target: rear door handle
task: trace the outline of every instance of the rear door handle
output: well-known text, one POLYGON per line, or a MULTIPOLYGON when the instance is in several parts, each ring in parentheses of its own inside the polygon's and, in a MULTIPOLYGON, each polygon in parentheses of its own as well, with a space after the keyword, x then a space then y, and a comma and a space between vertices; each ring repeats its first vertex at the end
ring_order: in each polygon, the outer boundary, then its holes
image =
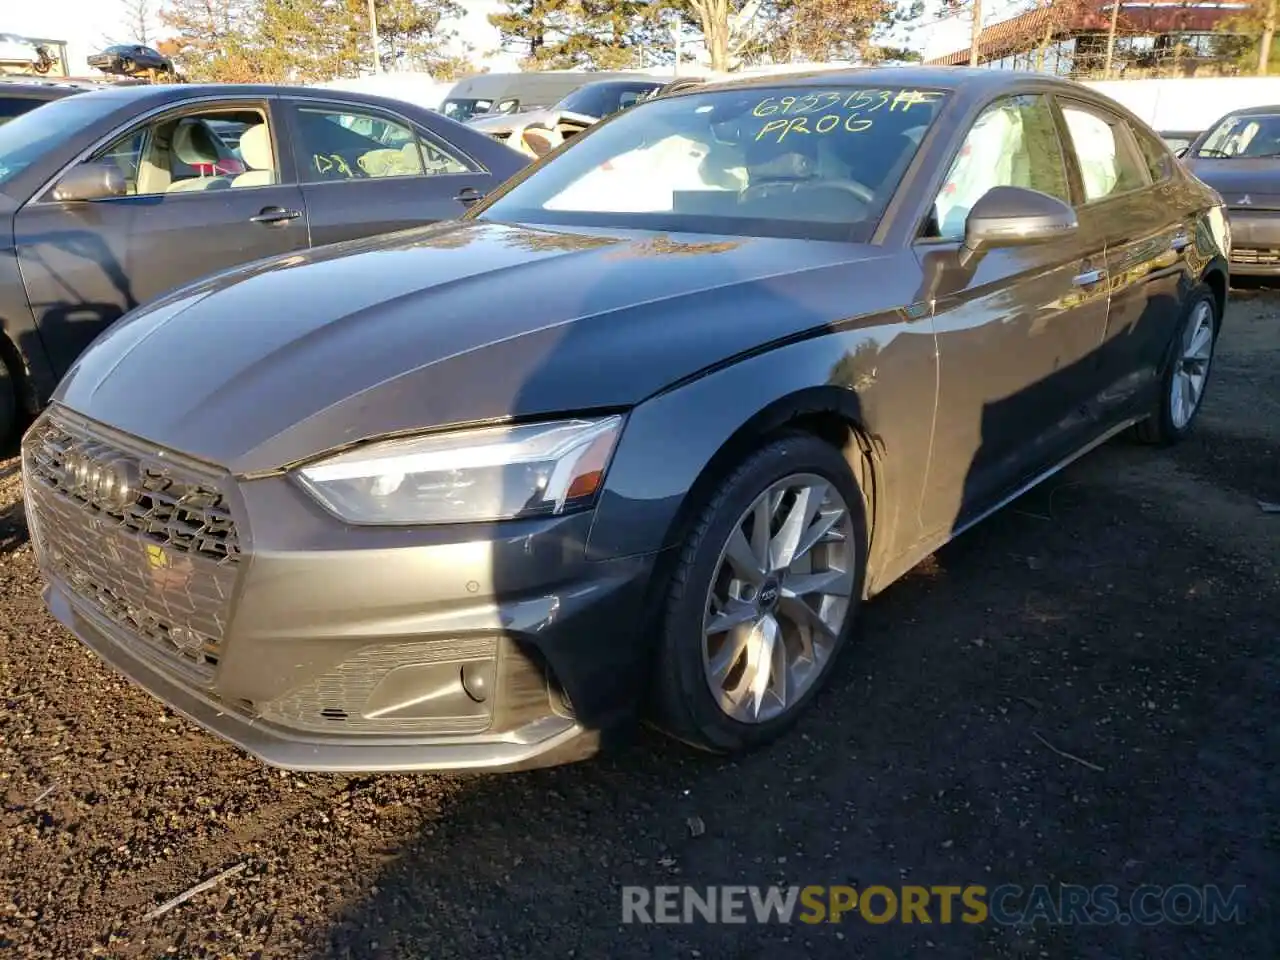
POLYGON ((454 197, 455 201, 466 204, 470 204, 481 200, 485 195, 473 187, 465 187, 454 197))
POLYGON ((283 225, 302 216, 302 212, 297 210, 290 210, 277 206, 266 207, 250 218, 250 222, 272 226, 283 225))
POLYGON ((1106 277, 1106 271, 1099 269, 1094 269, 1077 274, 1073 279, 1073 284, 1077 286, 1089 286, 1098 283, 1106 277))

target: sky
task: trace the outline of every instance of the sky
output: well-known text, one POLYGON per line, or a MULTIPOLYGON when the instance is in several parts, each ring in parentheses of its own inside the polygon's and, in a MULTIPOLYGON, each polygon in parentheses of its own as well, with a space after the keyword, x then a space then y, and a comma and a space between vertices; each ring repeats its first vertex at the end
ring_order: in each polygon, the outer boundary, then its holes
MULTIPOLYGON (((129 33, 125 3, 116 0, 0 0, 0 32, 67 41, 72 75, 89 74, 85 58, 110 42, 128 42, 134 39, 129 33)), ((498 47, 498 33, 487 23, 487 15, 501 9, 505 5, 499 0, 460 0, 467 13, 463 21, 455 26, 461 37, 474 45, 478 58, 498 47)), ((493 69, 514 69, 514 59, 505 57, 490 62, 493 69)))
MULTIPOLYGON (((72 74, 88 74, 85 58, 111 41, 130 42, 124 3, 119 0, 4 0, 0 5, 6 8, 0 16, 0 31, 66 41, 72 74)), ((938 20, 938 0, 932 0, 927 6, 923 24, 910 31, 910 41, 913 47, 922 47, 927 58, 967 46, 970 25, 967 16, 938 20)), ((498 33, 487 23, 487 15, 503 8, 502 0, 460 0, 468 13, 456 27, 462 38, 475 46, 477 60, 498 47, 498 33)), ((987 4, 991 11, 986 20, 998 19, 1017 0, 996 0, 987 4)), ((501 55, 486 62, 492 70, 515 69, 515 56, 501 55)))

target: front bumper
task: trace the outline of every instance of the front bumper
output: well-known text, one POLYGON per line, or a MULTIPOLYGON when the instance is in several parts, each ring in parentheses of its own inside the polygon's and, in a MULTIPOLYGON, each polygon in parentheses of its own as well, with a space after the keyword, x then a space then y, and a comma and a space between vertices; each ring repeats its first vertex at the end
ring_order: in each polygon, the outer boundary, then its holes
POLYGON ((1227 210, 1232 236, 1232 247, 1229 265, 1230 275, 1237 276, 1271 277, 1280 276, 1280 211, 1234 207, 1227 210))
POLYGON ((579 759, 596 751, 602 737, 635 714, 646 675, 642 615, 654 557, 592 563, 584 558, 589 514, 493 525, 403 529, 359 528, 337 523, 285 476, 239 481, 58 410, 29 431, 23 456, 33 543, 48 582, 45 599, 54 615, 108 664, 199 725, 275 766, 299 770, 346 772, 519 769, 579 759), (199 472, 224 493, 239 537, 235 564, 213 563, 83 504, 47 480, 57 471, 36 457, 43 422, 53 415, 76 436, 145 464, 155 455, 171 470, 199 472), (164 564, 147 566, 159 551, 164 564))

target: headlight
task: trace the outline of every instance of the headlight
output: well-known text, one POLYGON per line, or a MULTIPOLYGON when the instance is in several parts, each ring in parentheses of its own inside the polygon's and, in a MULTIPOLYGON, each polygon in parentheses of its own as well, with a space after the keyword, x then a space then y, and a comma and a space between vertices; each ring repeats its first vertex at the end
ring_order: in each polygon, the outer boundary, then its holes
POLYGON ((593 503, 623 424, 621 415, 596 419, 471 429, 378 442, 339 454, 297 471, 302 485, 322 504, 345 521, 360 524, 432 524, 483 521, 558 514, 593 503))

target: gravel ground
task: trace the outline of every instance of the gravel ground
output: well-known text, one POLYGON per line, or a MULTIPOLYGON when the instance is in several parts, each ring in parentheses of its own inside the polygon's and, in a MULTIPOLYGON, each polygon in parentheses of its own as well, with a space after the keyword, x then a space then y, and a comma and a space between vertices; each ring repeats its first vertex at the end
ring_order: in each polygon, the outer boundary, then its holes
POLYGON ((1280 957, 1277 678, 1280 593, 1280 515, 1264 515, 1256 500, 1280 501, 1280 293, 1255 288, 1235 295, 1207 405, 1194 438, 1170 452, 1110 443, 927 561, 866 609, 861 637, 814 708, 786 740, 734 763, 695 754, 645 733, 617 754, 576 766, 497 777, 327 777, 273 772, 194 728, 109 672, 44 613, 23 521, 16 460, 0 461, 0 954, 22 957, 641 957, 872 956, 1009 957, 1280 957), (869 925, 855 918, 837 926, 621 925, 620 885, 697 884, 1114 884, 1126 892, 1143 883, 1245 886, 1243 924, 1130 926, 869 925), (243 863, 244 870, 152 921, 146 912, 203 880, 243 863))

